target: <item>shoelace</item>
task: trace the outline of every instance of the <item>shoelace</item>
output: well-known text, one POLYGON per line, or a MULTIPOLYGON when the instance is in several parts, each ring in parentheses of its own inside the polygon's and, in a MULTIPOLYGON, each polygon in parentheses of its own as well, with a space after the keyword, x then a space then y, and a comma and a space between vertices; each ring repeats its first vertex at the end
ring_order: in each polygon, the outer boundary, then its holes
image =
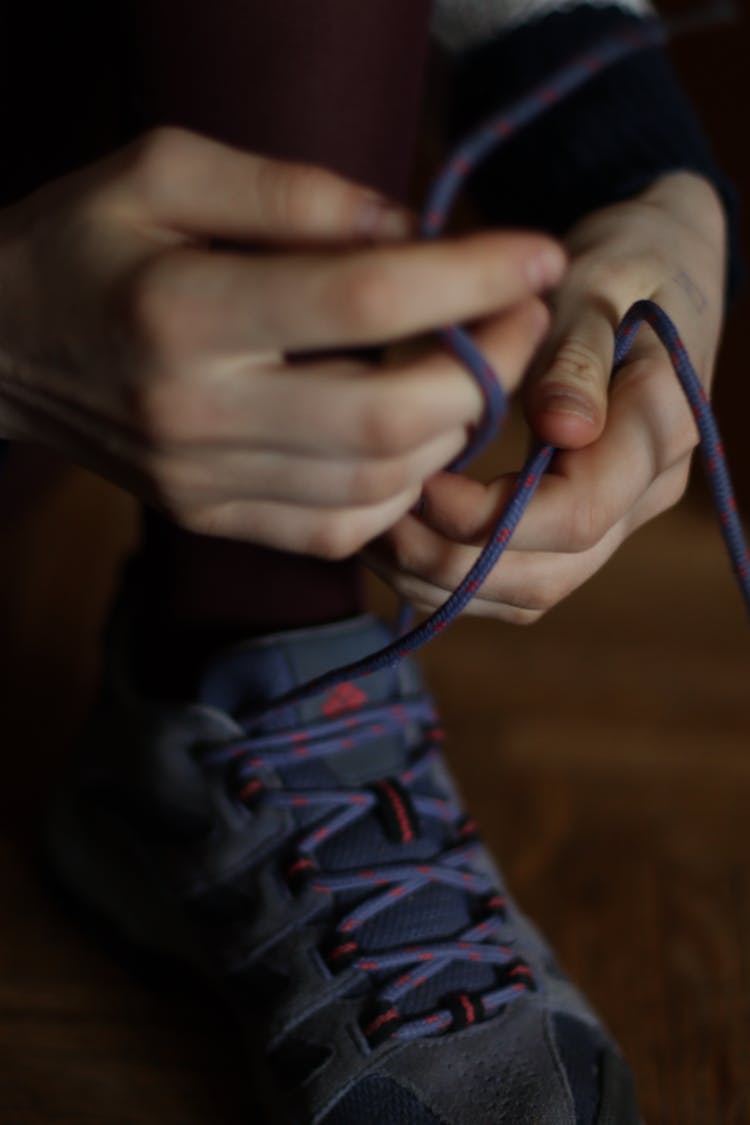
MULTIPOLYGON (((452 154, 435 180, 423 212, 420 228, 423 237, 436 237, 444 227, 452 204, 467 177, 488 153, 509 139, 515 132, 604 69, 637 50, 664 44, 668 35, 661 21, 645 20, 640 28, 628 27, 618 35, 611 35, 557 70, 548 80, 503 112, 496 114, 474 131, 452 154)), ((337 684, 366 676, 393 665, 437 636, 467 606, 504 552, 556 450, 548 444, 536 444, 522 469, 515 489, 501 513, 478 559, 443 605, 420 624, 377 652, 319 677, 271 702, 247 720, 264 719, 275 711, 333 688, 337 684)), ((699 447, 731 564, 746 606, 750 614, 750 556, 737 509, 722 442, 708 399, 674 323, 665 311, 650 299, 635 302, 624 316, 616 332, 613 377, 621 366, 641 324, 648 323, 663 343, 691 409, 700 436, 699 447)), ((507 399, 497 374, 465 330, 450 325, 438 333, 477 382, 485 400, 485 414, 462 454, 448 467, 454 472, 465 468, 499 432, 508 412, 507 399)))
MULTIPOLYGON (((466 819, 458 803, 418 792, 418 787, 438 758, 443 737, 433 705, 426 695, 392 703, 371 705, 332 719, 320 720, 302 729, 274 731, 205 751, 204 762, 216 768, 237 761, 238 798, 252 806, 261 800, 272 807, 313 814, 313 827, 295 831, 295 857, 284 872, 292 890, 308 889, 327 898, 321 909, 331 908, 331 896, 355 892, 359 896, 353 909, 339 910, 335 931, 323 954, 333 974, 350 968, 372 975, 402 973, 382 987, 368 1006, 362 1029, 373 1046, 387 1035, 407 1040, 485 1019, 524 990, 535 987, 531 968, 512 950, 512 936, 505 933, 505 900, 488 877, 470 868, 479 847, 473 821, 466 819), (432 884, 441 884, 472 895, 476 902, 472 924, 450 941, 413 944, 373 954, 359 948, 358 931, 383 911, 397 909, 398 901, 432 884), (295 766, 322 760, 384 736, 401 734, 409 724, 418 726, 422 733, 406 767, 399 774, 360 788, 337 789, 277 787, 280 770, 288 777, 295 766), (427 823, 437 822, 444 840, 436 856, 398 863, 371 864, 365 869, 324 871, 315 855, 322 845, 377 810, 390 837, 401 844, 412 843, 427 823), (419 988, 456 961, 494 966, 497 986, 481 993, 457 990, 446 999, 450 1006, 405 1019, 398 1005, 410 991, 419 988), (506 944, 483 944, 504 935, 506 944)), ((311 918, 320 910, 313 904, 311 918)))
MULTIPOLYGON (((503 927, 503 901, 486 879, 470 869, 473 846, 457 806, 409 792, 433 760, 440 735, 429 700, 419 698, 347 713, 345 717, 314 724, 302 732, 298 728, 251 734, 260 721, 283 725, 292 704, 391 666, 436 637, 467 605, 504 552, 556 449, 538 443, 525 463, 513 494, 500 515, 482 553, 453 593, 435 613, 382 649, 298 687, 241 719, 249 738, 207 752, 212 765, 237 760, 241 800, 264 799, 280 807, 317 809, 324 815, 296 841, 297 856, 288 873, 291 880, 302 875, 327 897, 351 890, 373 889, 354 910, 340 912, 327 959, 332 968, 353 966, 362 973, 403 972, 376 989, 376 1002, 363 1029, 373 1045, 386 1035, 410 1039, 465 1025, 487 1016, 535 984, 529 966, 496 940, 503 927), (320 844, 370 812, 380 798, 389 806, 396 823, 409 835, 409 806, 422 818, 437 818, 454 828, 454 843, 428 862, 378 866, 345 873, 321 871, 314 855, 320 844), (398 908, 398 902, 430 881, 459 885, 484 898, 485 914, 454 941, 395 948, 374 957, 359 951, 355 931, 382 910, 398 908), (406 720, 422 724, 425 741, 401 776, 380 782, 380 795, 372 789, 267 789, 262 773, 352 748, 402 727, 406 720), (497 987, 477 993, 459 992, 447 998, 448 1006, 415 1018, 403 1019, 397 1003, 450 963, 464 960, 487 963, 497 967, 497 987)), ((644 20, 642 26, 611 35, 558 70, 544 83, 503 112, 492 116, 456 149, 435 181, 422 216, 421 233, 426 239, 439 235, 465 178, 490 151, 601 70, 637 50, 662 44, 668 36, 661 21, 644 20)), ((720 438, 708 400, 676 328, 666 312, 651 300, 637 301, 617 327, 613 375, 625 359, 639 326, 647 322, 663 343, 692 411, 699 432, 701 453, 730 559, 747 608, 750 612, 750 564, 720 438)), ((457 472, 467 466, 496 435, 507 413, 507 399, 496 374, 464 329, 449 325, 438 334, 480 385, 485 401, 484 417, 463 453, 448 468, 457 472)))

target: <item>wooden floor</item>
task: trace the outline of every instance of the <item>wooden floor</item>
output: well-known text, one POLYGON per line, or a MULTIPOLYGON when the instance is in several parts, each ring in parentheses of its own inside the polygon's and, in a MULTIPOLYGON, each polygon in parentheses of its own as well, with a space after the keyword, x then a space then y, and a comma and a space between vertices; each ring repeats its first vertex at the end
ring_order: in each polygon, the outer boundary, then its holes
MULTIPOLYGON (((750 1119, 750 637, 712 519, 696 499, 641 531, 597 578, 539 625, 527 631, 472 620, 459 622, 426 653, 425 662, 448 726, 452 760, 466 794, 519 899, 550 936, 570 972, 595 1003, 634 1063, 648 1125, 745 1125, 750 1119)), ((22 487, 0 489, 4 535, 0 564, 4 777, 0 792, 0 885, 3 903, 0 948, 0 1125, 234 1125, 244 1120, 241 1067, 210 1003, 177 987, 154 982, 120 959, 49 891, 35 861, 34 840, 43 801, 90 695, 96 660, 96 633, 113 580, 113 563, 133 536, 130 503, 100 481, 51 466, 15 474, 22 487)))

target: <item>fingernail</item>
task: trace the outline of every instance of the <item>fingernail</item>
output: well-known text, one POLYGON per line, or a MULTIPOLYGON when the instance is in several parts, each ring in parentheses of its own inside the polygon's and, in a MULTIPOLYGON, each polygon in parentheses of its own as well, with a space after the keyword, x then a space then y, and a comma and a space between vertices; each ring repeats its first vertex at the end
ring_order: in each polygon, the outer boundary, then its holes
POLYGON ((596 418, 590 402, 584 397, 565 390, 550 390, 541 394, 539 400, 539 407, 543 410, 556 413, 573 415, 582 418, 587 421, 596 422, 596 418))
POLYGON ((376 193, 366 197, 360 209, 355 225, 356 230, 361 234, 374 238, 399 239, 406 238, 414 230, 414 219, 410 212, 376 193))
POLYGON ((559 281, 563 273, 565 265, 565 258, 561 251, 550 247, 531 258, 526 263, 526 271, 529 282, 535 290, 543 289, 552 285, 559 281))

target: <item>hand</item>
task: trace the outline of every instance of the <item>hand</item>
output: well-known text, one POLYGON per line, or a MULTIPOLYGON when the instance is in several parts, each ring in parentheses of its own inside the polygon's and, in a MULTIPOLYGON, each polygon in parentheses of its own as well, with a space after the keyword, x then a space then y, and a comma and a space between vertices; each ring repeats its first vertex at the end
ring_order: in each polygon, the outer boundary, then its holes
POLYGON ((0 436, 48 445, 157 505, 188 529, 336 559, 353 553, 405 513, 418 498, 423 482, 457 454, 482 410, 481 395, 450 356, 438 347, 385 368, 329 352, 412 337, 449 321, 485 318, 478 335, 513 387, 549 323, 548 311, 534 294, 560 278, 565 260, 561 248, 545 235, 490 233, 428 244, 406 242, 408 218, 369 191, 323 170, 257 157, 185 130, 166 126, 152 131, 99 162, 53 182, 0 213, 0 436))
MULTIPOLYGON (((675 322, 706 390, 710 388, 722 322, 725 266, 725 219, 720 199, 708 183, 690 172, 667 174, 634 200, 606 208, 582 220, 569 235, 570 268, 552 297, 553 325, 525 383, 525 410, 535 437, 561 448, 502 557, 466 611, 521 624, 533 622, 597 571, 632 531, 679 500, 685 489, 697 431, 664 347, 648 327, 641 328, 623 367, 609 386, 615 329, 632 302, 647 297, 662 305, 675 322)), ((443 472, 426 482, 422 516, 407 515, 365 553, 367 562, 419 608, 431 611, 443 602, 470 568, 511 491, 515 478, 505 475, 487 485, 443 472)))

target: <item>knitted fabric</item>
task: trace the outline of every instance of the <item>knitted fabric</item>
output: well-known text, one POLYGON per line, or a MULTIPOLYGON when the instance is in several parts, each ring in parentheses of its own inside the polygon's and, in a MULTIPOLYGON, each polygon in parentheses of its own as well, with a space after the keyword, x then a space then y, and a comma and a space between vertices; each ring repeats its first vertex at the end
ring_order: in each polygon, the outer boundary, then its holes
MULTIPOLYGON (((466 49, 488 40, 498 33, 542 17, 556 11, 570 11, 576 7, 609 5, 613 0, 524 0, 434 0, 432 28, 436 39, 447 48, 454 50, 466 49)), ((617 0, 618 5, 623 11, 642 16, 655 14, 650 0, 617 0)))
MULTIPOLYGON (((729 220, 726 288, 728 302, 735 300, 744 279, 739 236, 740 210, 736 191, 716 163, 708 141, 662 47, 655 46, 621 60, 514 136, 502 150, 488 159, 468 186, 486 218, 499 226, 543 229, 560 237, 579 219, 603 206, 633 197, 662 175, 674 170, 689 170, 705 176, 719 190, 729 220)), ((501 34, 454 57, 454 93, 448 131, 453 141, 466 134, 491 112, 508 103, 596 39, 629 24, 636 30, 643 22, 617 5, 581 5, 572 11, 568 7, 501 34)))

